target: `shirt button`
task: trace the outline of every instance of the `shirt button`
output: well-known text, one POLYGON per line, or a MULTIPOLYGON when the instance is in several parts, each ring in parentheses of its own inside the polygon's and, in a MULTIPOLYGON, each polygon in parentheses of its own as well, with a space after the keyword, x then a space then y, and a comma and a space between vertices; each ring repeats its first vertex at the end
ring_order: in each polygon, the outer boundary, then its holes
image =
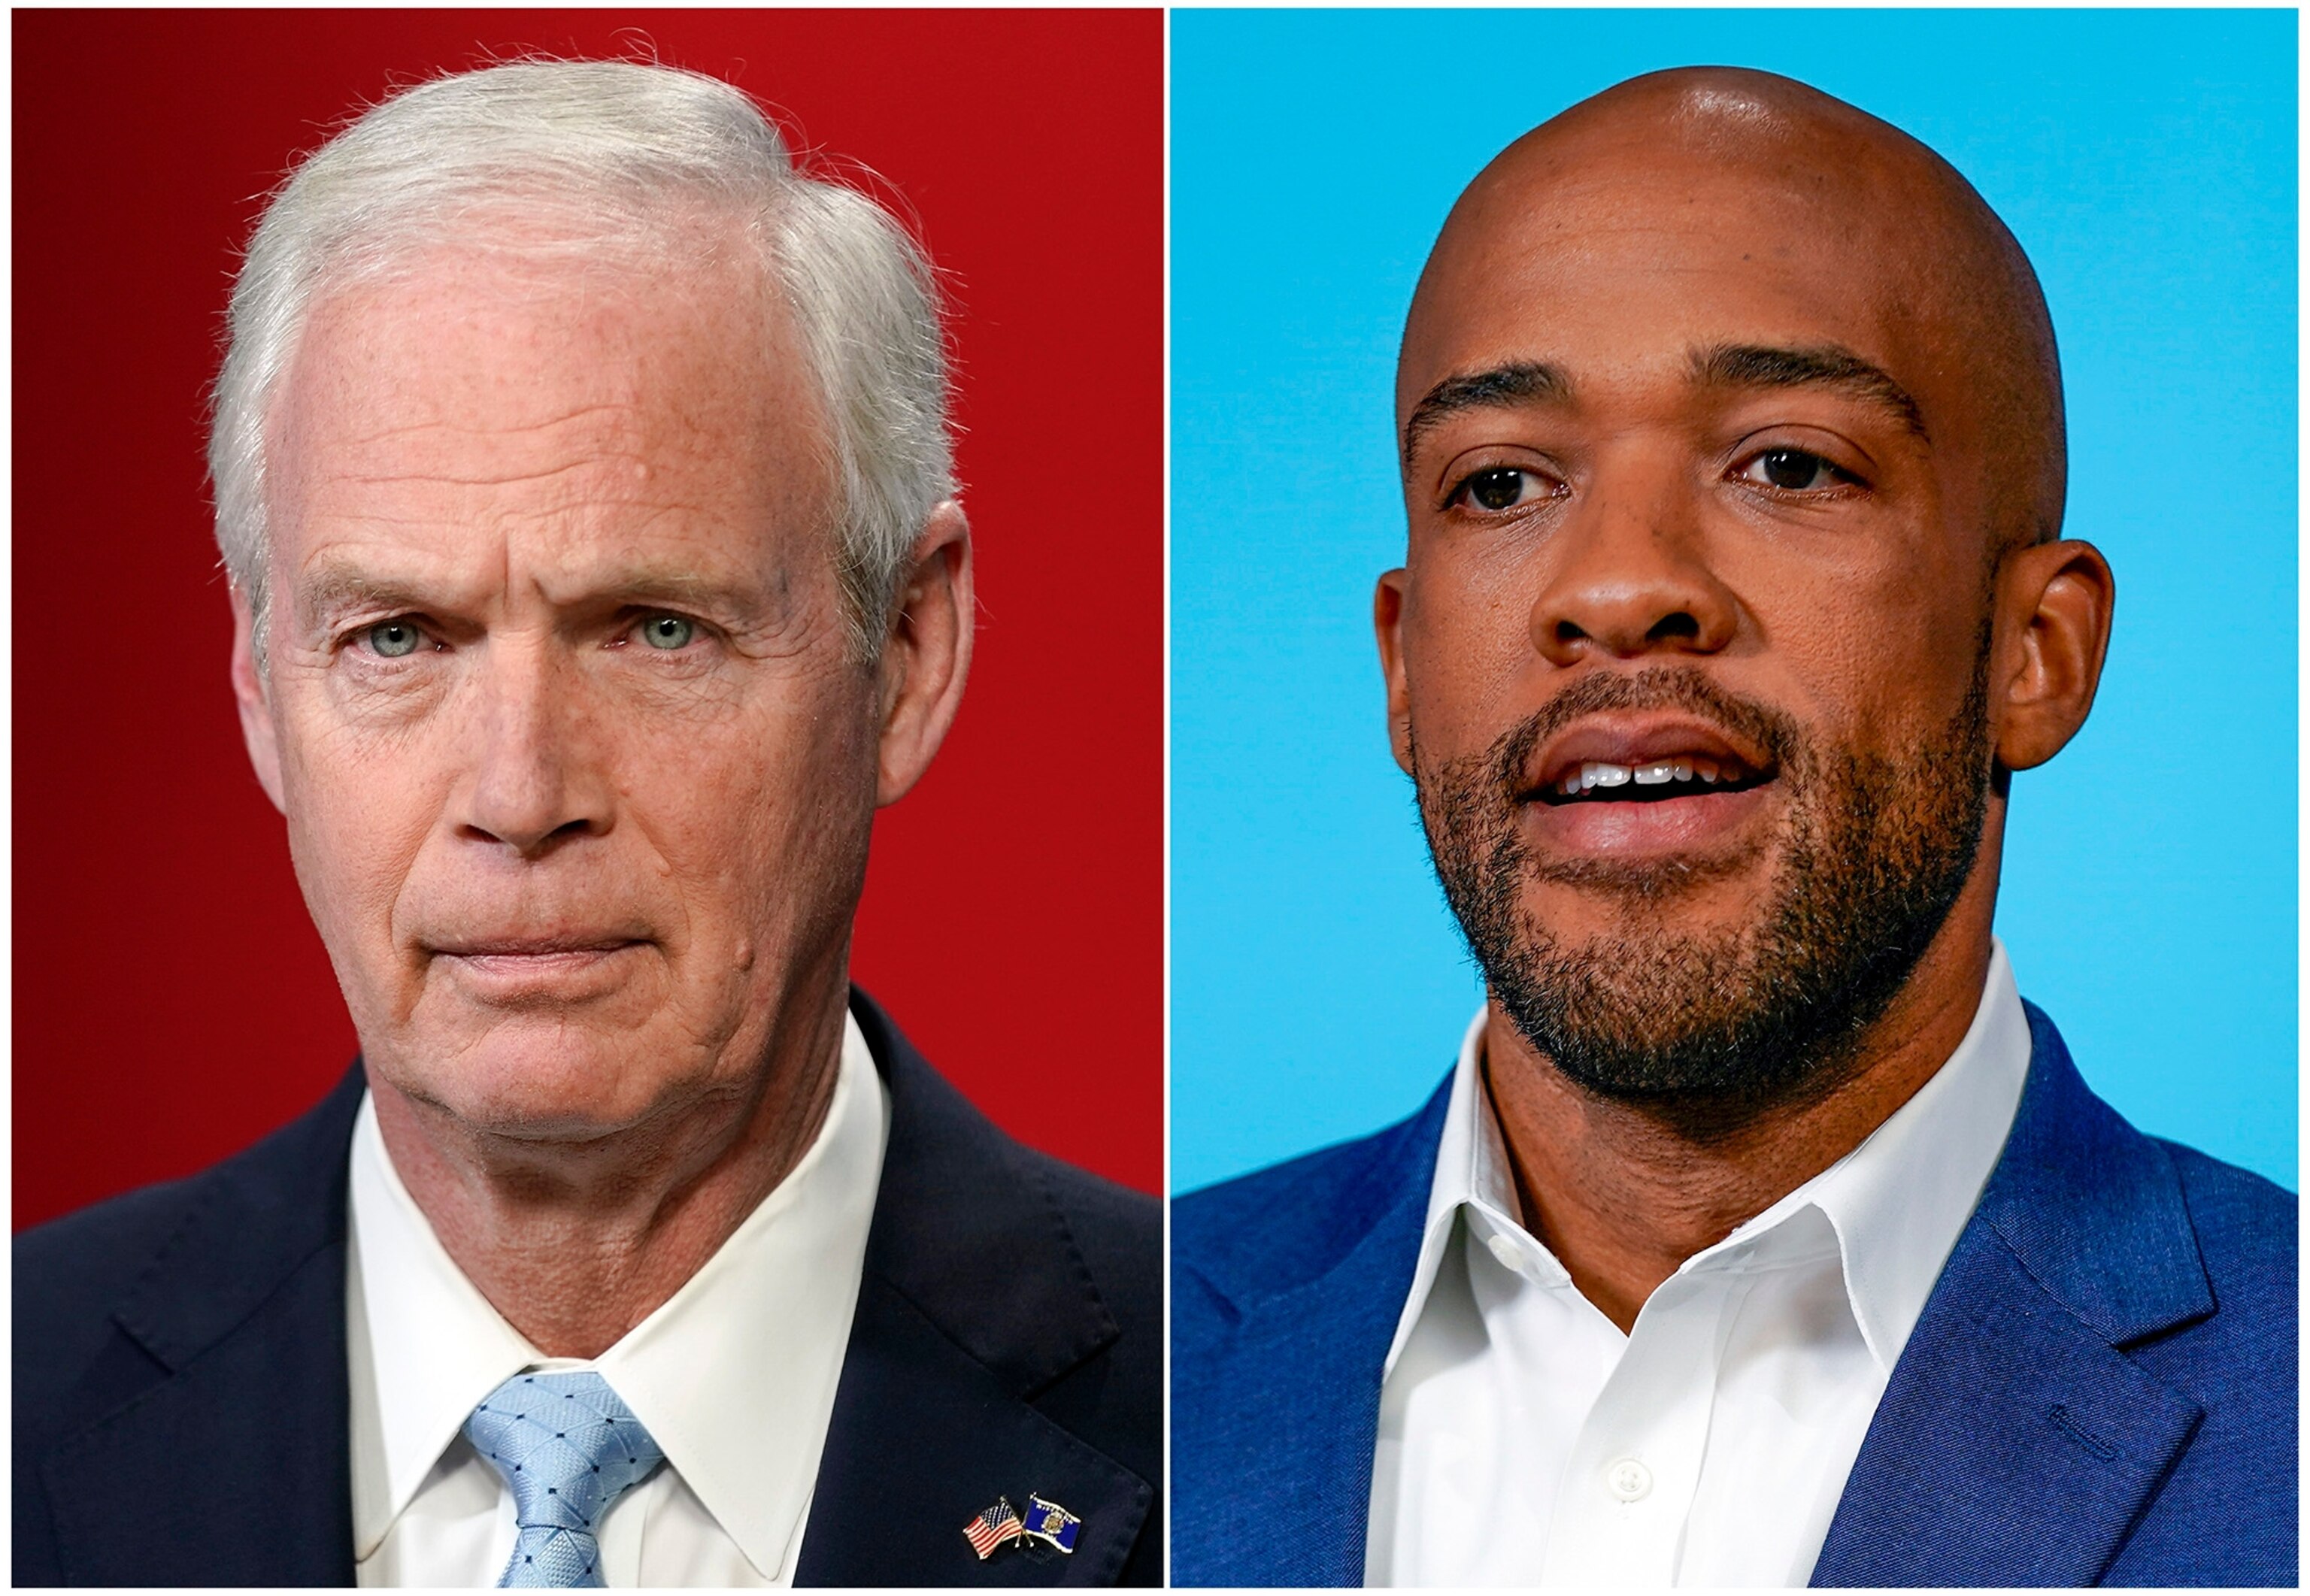
POLYGON ((1506 1234, 1494 1233, 1487 1241, 1488 1248, 1501 1265, 1514 1271, 1520 1271, 1523 1262, 1518 1248, 1506 1234))
POLYGON ((1638 1460, 1628 1458, 1611 1463, 1606 1471, 1606 1483, 1612 1495, 1622 1502, 1635 1502, 1646 1496, 1652 1488, 1652 1476, 1647 1467, 1638 1460))

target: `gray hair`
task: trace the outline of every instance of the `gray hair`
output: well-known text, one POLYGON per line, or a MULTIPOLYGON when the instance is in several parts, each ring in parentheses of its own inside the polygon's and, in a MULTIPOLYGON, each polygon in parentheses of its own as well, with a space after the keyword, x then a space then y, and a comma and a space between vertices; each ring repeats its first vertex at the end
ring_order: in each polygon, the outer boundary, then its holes
POLYGON ((518 61, 440 78, 404 91, 366 111, 301 162, 272 197, 250 242, 230 298, 226 351, 214 390, 209 450, 219 545, 230 578, 248 597, 262 658, 269 594, 265 430, 271 396, 292 359, 305 318, 326 289, 378 273, 427 244, 465 240, 512 201, 523 220, 549 219, 560 247, 586 250, 648 242, 682 206, 728 214, 743 225, 793 315, 828 420, 845 617, 859 657, 873 658, 914 540, 936 504, 955 493, 947 414, 947 375, 934 268, 904 228, 866 194, 797 169, 779 132, 741 90, 696 72, 623 62, 518 61))

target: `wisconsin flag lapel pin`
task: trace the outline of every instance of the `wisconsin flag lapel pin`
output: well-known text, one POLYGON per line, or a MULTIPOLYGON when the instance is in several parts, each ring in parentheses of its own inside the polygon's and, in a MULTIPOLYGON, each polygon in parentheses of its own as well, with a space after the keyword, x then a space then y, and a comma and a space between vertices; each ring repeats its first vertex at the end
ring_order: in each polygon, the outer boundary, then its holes
POLYGON ((1063 1553, 1072 1554, 1081 1521, 1059 1505, 1031 1494, 1024 1522, 1025 1532, 1055 1547, 1063 1553))

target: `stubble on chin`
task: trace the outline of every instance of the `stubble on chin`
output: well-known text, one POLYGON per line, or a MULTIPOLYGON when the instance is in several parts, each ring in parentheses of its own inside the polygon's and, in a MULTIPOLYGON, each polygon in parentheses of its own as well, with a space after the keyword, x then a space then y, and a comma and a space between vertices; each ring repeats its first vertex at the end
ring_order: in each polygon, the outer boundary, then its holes
POLYGON ((1585 1092, 1646 1107, 1700 1135, 1729 1133, 1774 1107, 1832 1090, 1945 920, 1970 873, 1985 818, 1988 768, 1985 655, 1958 715, 1908 759, 1820 748, 1779 711, 1727 694, 1695 672, 1668 667, 1584 680, 1477 753, 1429 766, 1412 747, 1420 809, 1437 876, 1497 1004, 1536 1051, 1585 1092), (1727 727, 1771 755, 1784 789, 1781 825, 1719 854, 1640 862, 1536 857, 1517 827, 1521 789, 1531 752, 1573 719, 1604 709, 1683 709, 1727 727), (1527 893, 1538 882, 1591 895, 1606 905, 1613 929, 1572 943, 1531 912, 1527 893), (1696 888, 1765 871, 1751 913, 1732 926, 1694 927, 1681 911, 1696 888))

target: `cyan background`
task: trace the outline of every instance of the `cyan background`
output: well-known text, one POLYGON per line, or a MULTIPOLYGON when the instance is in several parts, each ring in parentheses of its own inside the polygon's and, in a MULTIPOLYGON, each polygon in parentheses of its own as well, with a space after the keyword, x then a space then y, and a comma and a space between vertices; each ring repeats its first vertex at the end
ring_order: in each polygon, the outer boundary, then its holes
POLYGON ((2056 1017, 2089 1081, 2140 1126, 2297 1184, 2297 19, 2291 12, 1176 12, 1172 18, 1172 1188, 1182 1191, 1382 1125, 1411 1111, 1446 1069, 1481 989, 1431 878, 1407 782, 1389 759, 1368 615, 1372 580, 1403 548, 1391 434, 1391 368, 1402 311, 1431 239, 1458 190, 1501 145, 1561 108, 1628 75, 1672 65, 1740 64, 1798 76, 1911 132, 1964 171, 2021 239, 2045 282, 2065 360, 2071 458, 2069 533, 2097 542, 2119 574, 2115 638, 2095 715, 2059 760, 2016 779, 1999 923, 2023 991, 2056 1017))

